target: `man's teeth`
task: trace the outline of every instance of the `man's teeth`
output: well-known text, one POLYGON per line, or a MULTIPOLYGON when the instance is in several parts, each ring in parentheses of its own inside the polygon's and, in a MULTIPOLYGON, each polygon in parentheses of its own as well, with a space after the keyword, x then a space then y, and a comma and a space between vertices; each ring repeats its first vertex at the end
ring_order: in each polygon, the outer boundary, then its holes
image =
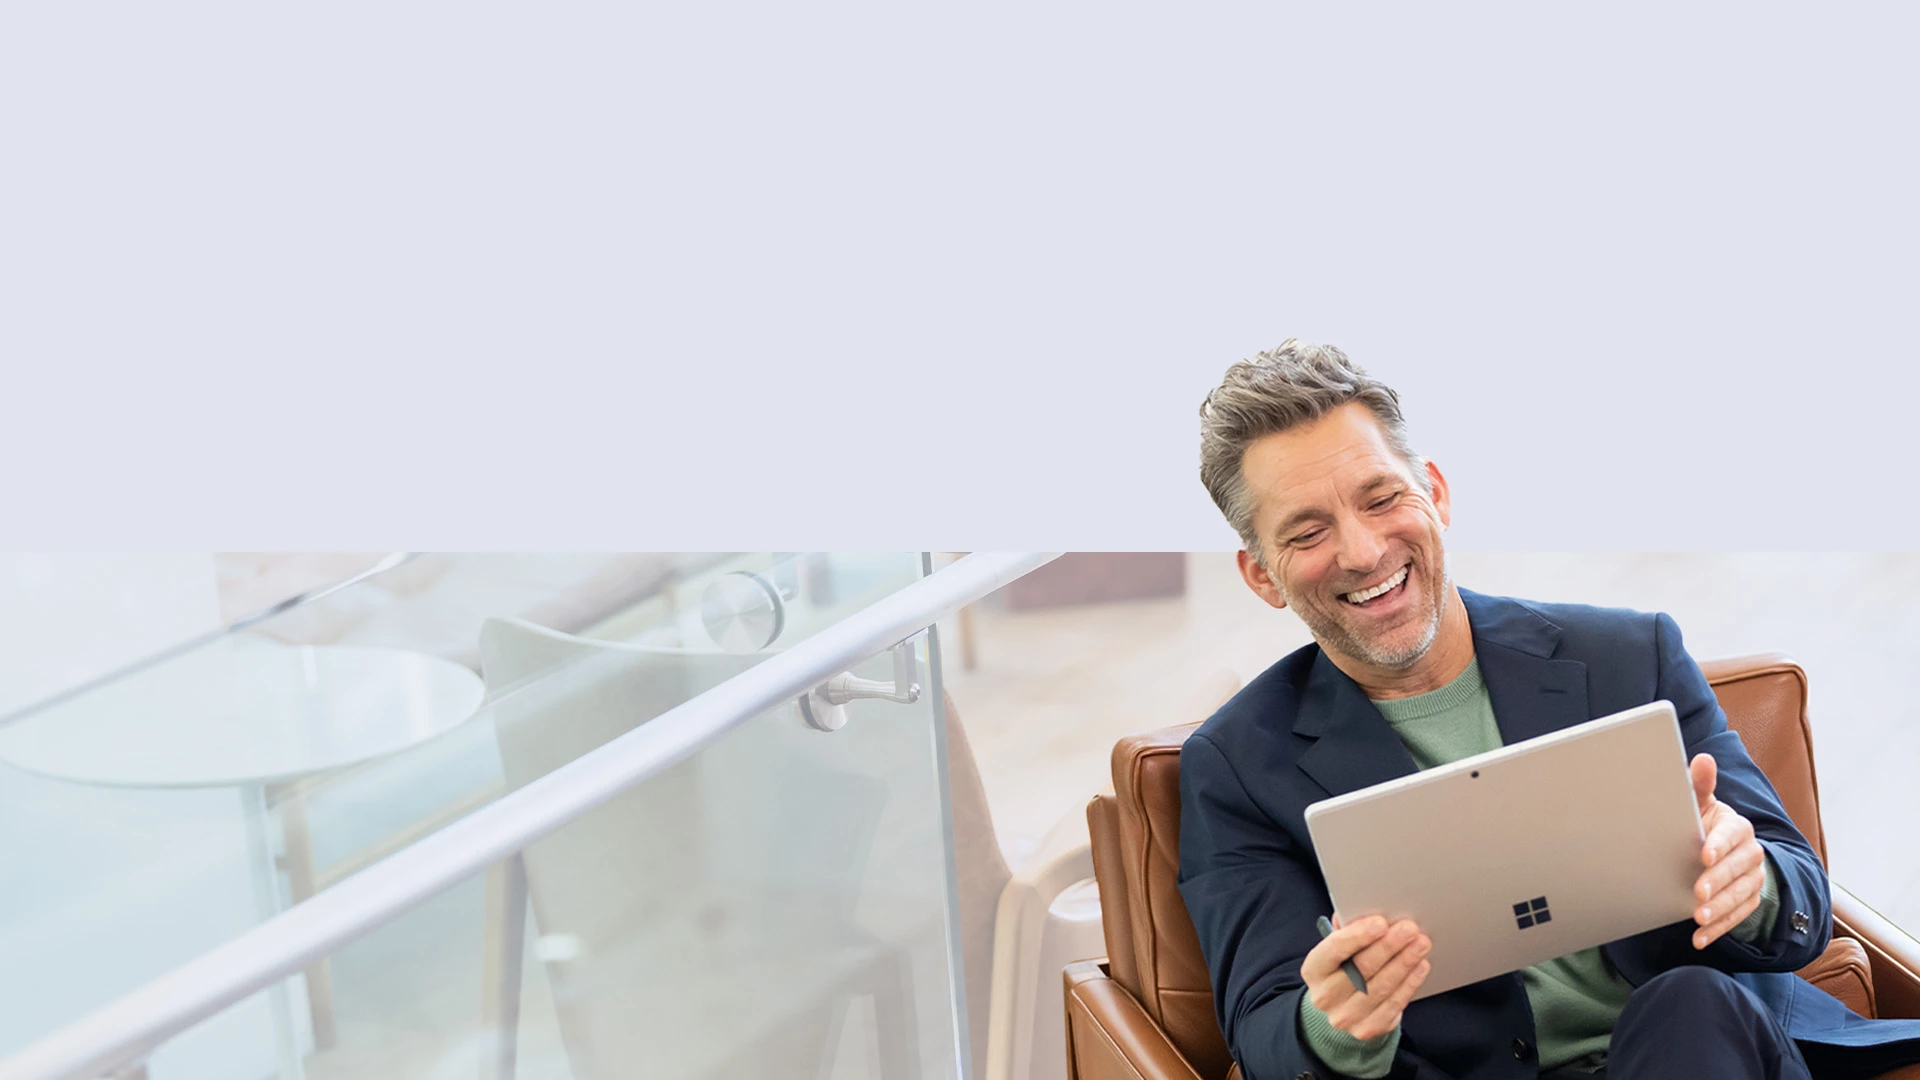
POLYGON ((1400 571, 1386 581, 1377 586, 1366 590, 1345 594, 1344 599, 1351 603, 1359 604, 1385 593, 1396 587, 1404 581, 1408 572, 1408 567, 1403 567, 1400 571))

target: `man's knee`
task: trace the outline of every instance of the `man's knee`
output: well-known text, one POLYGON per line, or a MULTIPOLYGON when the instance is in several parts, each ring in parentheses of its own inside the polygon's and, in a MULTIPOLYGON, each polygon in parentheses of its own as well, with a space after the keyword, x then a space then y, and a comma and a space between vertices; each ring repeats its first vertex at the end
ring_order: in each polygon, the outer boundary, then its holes
POLYGON ((1610 1048, 1610 1072, 1624 1076, 1661 1077, 1806 1077, 1806 1069, 1798 1051, 1761 1000, 1729 975, 1706 967, 1686 966, 1664 972, 1635 989, 1616 1023, 1610 1048))
POLYGON ((1706 992, 1719 992, 1729 988, 1738 988, 1738 984, 1730 975, 1713 968, 1702 966, 1680 966, 1661 973, 1640 986, 1637 991, 1642 993, 1691 995, 1706 992))
POLYGON ((1696 966, 1684 966, 1664 972, 1638 987, 1631 995, 1619 1021, 1623 1026, 1631 1016, 1642 1013, 1662 1023, 1713 1016, 1733 1016, 1756 1019, 1768 1015, 1763 1003, 1728 974, 1711 968, 1696 966))

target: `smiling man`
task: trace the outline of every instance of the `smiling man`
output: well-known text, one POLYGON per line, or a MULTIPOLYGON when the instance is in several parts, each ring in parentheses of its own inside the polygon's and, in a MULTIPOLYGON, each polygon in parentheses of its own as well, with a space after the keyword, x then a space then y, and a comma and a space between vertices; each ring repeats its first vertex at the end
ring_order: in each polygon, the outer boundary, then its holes
POLYGON ((1452 510, 1445 475, 1411 450, 1397 395, 1333 349, 1292 341, 1234 366, 1202 406, 1202 481, 1243 542, 1238 565, 1249 587, 1272 607, 1293 609, 1316 640, 1265 671, 1194 733, 1183 747, 1180 887, 1210 968, 1217 1019, 1249 1080, 1331 1077, 1723 1077, 1798 1077, 1867 1076, 1920 1057, 1920 1022, 1865 1020, 1791 973, 1818 958, 1830 937, 1829 886, 1820 862, 1740 743, 1668 616, 1484 596, 1454 586, 1443 541, 1452 510), (1658 699, 1675 704, 1706 836, 1693 919, 1408 1004, 1428 972, 1431 941, 1412 923, 1363 918, 1320 940, 1314 923, 1332 910, 1302 816, 1309 803, 1658 699), (1340 968, 1355 961, 1368 987, 1357 993, 1340 968))

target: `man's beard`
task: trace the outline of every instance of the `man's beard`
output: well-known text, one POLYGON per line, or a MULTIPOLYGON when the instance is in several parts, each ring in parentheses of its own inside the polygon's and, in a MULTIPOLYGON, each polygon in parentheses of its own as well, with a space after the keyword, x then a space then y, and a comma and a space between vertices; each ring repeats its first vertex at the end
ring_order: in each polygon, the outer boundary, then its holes
MULTIPOLYGON (((1307 626, 1314 639, 1325 649, 1333 650, 1380 669, 1398 671, 1410 668, 1426 655, 1437 638, 1447 595, 1450 589, 1450 569, 1444 549, 1439 560, 1440 576, 1437 586, 1421 565, 1415 564, 1431 602, 1425 625, 1414 641, 1400 648, 1388 648, 1357 637, 1344 624, 1327 612, 1293 602, 1282 587, 1282 596, 1307 626)), ((1343 605, 1346 601, 1336 596, 1332 602, 1343 605)))

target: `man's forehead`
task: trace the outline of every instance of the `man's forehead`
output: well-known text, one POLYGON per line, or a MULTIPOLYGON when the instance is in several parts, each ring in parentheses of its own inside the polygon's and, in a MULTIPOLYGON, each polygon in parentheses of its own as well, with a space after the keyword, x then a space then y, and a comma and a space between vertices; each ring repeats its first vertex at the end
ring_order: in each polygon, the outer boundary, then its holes
POLYGON ((1271 443, 1271 436, 1248 447, 1244 467, 1251 485, 1282 495, 1290 489, 1334 480, 1343 485, 1369 482, 1375 478, 1400 476, 1405 467, 1391 451, 1364 443, 1355 443, 1334 447, 1299 447, 1271 443))

